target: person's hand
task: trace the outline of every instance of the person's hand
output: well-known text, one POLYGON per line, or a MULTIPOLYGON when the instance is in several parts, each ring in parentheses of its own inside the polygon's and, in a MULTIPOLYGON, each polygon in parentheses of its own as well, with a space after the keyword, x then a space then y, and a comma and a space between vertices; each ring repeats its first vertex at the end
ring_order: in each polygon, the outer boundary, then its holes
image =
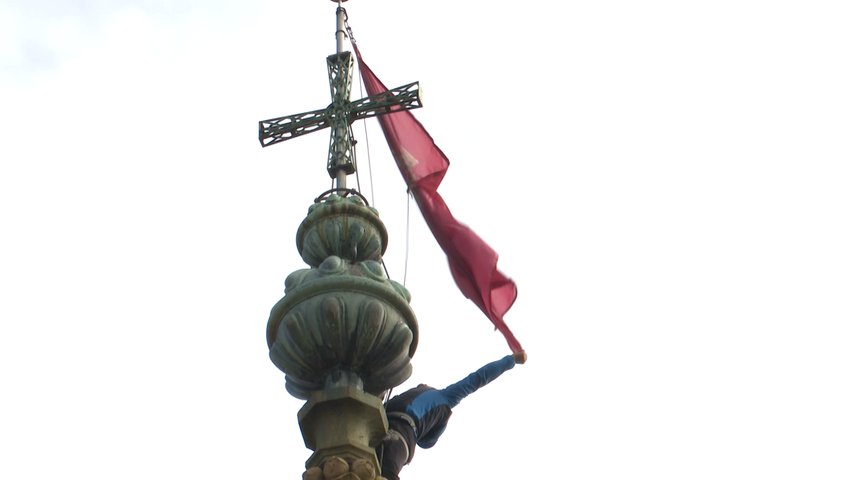
POLYGON ((516 364, 523 364, 527 361, 527 356, 526 352, 522 350, 522 351, 517 352, 513 353, 513 357, 515 360, 516 364))

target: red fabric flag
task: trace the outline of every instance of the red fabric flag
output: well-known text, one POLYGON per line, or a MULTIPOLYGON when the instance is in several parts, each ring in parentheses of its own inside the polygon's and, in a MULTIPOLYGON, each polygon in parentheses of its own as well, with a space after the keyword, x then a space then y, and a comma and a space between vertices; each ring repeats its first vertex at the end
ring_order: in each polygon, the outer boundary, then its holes
MULTIPOLYGON (((523 349, 502 318, 517 299, 516 284, 497 269, 498 254, 469 228, 455 219, 437 190, 449 166, 449 161, 421 124, 409 111, 402 110, 377 117, 396 162, 432 233, 447 256, 452 276, 462 293, 476 304, 504 336, 512 351, 518 352, 523 349)), ((358 49, 354 46, 362 78, 369 95, 375 95, 388 90, 364 62, 358 49)))

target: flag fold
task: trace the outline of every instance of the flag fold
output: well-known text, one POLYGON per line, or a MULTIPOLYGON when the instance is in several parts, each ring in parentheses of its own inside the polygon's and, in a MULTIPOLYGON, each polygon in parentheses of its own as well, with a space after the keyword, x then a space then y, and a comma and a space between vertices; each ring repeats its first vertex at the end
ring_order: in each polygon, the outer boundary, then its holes
MULTIPOLYGON (((408 111, 400 107, 400 111, 385 114, 377 117, 395 161, 430 230, 447 257, 451 273, 458 287, 465 296, 478 306, 502 334, 513 352, 520 352, 523 348, 502 319, 516 300, 517 290, 515 283, 497 269, 498 254, 468 227, 456 220, 437 190, 449 166, 449 161, 419 121, 408 111)), ((358 48, 354 46, 363 82, 370 96, 389 91, 363 60, 358 48)))

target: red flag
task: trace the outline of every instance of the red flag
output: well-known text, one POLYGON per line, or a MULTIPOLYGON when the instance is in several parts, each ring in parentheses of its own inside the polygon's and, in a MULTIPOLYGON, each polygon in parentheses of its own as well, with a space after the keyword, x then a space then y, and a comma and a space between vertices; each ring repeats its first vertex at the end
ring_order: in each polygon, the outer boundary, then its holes
MULTIPOLYGON (((518 352, 523 349, 502 319, 517 298, 516 284, 497 269, 498 254, 469 228, 455 219, 437 191, 450 163, 421 124, 409 111, 402 110, 398 112, 377 116, 379 122, 396 162, 432 233, 447 256, 452 276, 462 293, 476 304, 504 336, 513 352, 518 352)), ((388 90, 364 62, 358 49, 354 46, 364 84, 370 96, 375 95, 388 90)))

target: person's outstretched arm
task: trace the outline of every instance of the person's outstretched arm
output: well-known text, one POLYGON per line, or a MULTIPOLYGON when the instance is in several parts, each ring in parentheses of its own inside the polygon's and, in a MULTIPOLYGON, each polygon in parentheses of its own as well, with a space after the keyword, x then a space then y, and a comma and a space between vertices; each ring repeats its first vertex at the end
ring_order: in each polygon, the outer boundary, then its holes
POLYGON ((527 357, 523 350, 512 355, 508 355, 499 360, 490 363, 470 374, 462 380, 444 388, 441 392, 446 398, 452 409, 462 401, 461 400, 475 391, 491 382, 505 372, 513 368, 516 363, 524 363, 527 357))

